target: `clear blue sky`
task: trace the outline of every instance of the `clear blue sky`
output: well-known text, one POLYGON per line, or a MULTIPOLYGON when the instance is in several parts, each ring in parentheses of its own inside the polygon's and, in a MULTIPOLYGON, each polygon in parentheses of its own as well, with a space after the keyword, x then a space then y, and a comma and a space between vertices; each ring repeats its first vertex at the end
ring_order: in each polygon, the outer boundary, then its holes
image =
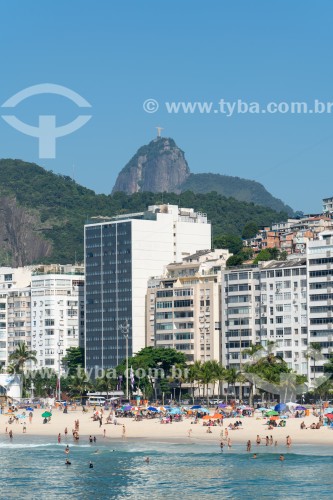
MULTIPOLYGON (((156 134, 155 125, 164 127, 163 135, 172 137, 185 152, 192 172, 218 172, 258 180, 273 194, 297 209, 307 212, 321 210, 321 197, 333 195, 332 170, 333 114, 303 115, 240 115, 229 118, 219 114, 169 115, 162 105, 156 114, 146 114, 141 106, 145 99, 153 98, 159 101, 217 101, 221 99, 265 102, 272 101, 333 101, 332 29, 333 7, 331 0, 307 0, 270 2, 266 0, 216 0, 206 1, 190 0, 159 2, 155 0, 90 1, 86 0, 13 0, 0 3, 1 29, 0 35, 1 73, 0 104, 27 86, 48 82, 66 86, 82 95, 92 105, 90 122, 78 131, 57 141, 57 155, 55 160, 39 160, 37 140, 16 131, 0 119, 0 156, 19 158, 37 163, 57 173, 74 176, 78 182, 98 192, 109 193, 120 170, 140 146, 150 141, 156 134)), ((79 115, 77 106, 63 97, 46 95, 32 97, 18 105, 13 114, 24 121, 37 125, 39 114, 57 114, 58 124, 65 124, 79 115)))

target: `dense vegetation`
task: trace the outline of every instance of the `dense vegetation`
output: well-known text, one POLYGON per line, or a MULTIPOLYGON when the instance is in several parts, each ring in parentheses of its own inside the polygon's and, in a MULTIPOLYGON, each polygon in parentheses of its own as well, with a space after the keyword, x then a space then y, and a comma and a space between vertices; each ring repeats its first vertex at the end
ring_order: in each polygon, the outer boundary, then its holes
POLYGON ((213 237, 216 244, 227 243, 229 248, 234 250, 233 246, 239 247, 241 243, 240 237, 245 225, 249 222, 258 226, 269 226, 273 221, 286 220, 288 213, 275 211, 269 208, 239 201, 222 196, 215 191, 207 194, 197 194, 187 191, 180 195, 171 193, 155 194, 146 192, 130 195, 120 192, 110 195, 99 194, 76 183, 70 177, 57 175, 35 164, 27 163, 20 160, 4 160, 0 161, 0 197, 15 197, 18 204, 37 216, 39 222, 33 230, 52 243, 52 253, 43 262, 52 262, 67 263, 83 259, 83 226, 90 217, 99 215, 108 216, 124 213, 143 211, 150 205, 158 203, 178 204, 184 207, 192 207, 196 210, 206 213, 213 226, 213 237))
POLYGON ((255 181, 232 176, 209 173, 191 174, 181 187, 182 190, 189 190, 198 193, 208 193, 214 190, 223 196, 232 197, 240 201, 266 206, 278 211, 285 211, 289 214, 293 213, 292 208, 286 205, 280 200, 271 195, 262 184, 255 181))

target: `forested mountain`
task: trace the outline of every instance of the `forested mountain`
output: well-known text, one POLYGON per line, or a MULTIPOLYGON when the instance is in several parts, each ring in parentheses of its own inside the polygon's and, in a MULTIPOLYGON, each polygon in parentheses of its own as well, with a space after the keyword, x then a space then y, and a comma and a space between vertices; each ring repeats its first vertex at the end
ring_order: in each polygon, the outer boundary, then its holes
POLYGON ((232 198, 226 198, 215 192, 204 194, 195 194, 189 191, 180 194, 143 192, 130 195, 120 192, 109 195, 99 194, 78 184, 68 177, 54 174, 35 164, 13 159, 1 159, 0 166, 0 265, 25 265, 37 262, 51 262, 68 263, 83 260, 83 227, 88 218, 97 215, 110 216, 122 213, 144 211, 150 204, 161 203, 178 204, 185 207, 192 207, 196 210, 206 213, 213 226, 213 237, 224 235, 240 236, 245 224, 251 220, 259 226, 268 225, 273 221, 286 220, 287 214, 283 212, 277 212, 269 208, 239 201, 232 198))

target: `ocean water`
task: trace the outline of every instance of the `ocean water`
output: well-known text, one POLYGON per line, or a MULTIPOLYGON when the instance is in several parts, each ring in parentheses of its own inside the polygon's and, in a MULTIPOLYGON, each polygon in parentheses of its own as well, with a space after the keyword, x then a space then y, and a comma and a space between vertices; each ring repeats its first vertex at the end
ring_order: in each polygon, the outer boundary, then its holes
POLYGON ((218 445, 193 443, 175 444, 142 441, 114 442, 101 438, 92 446, 82 437, 80 445, 74 445, 69 438, 71 466, 65 466, 65 441, 58 445, 50 438, 39 438, 26 435, 17 437, 10 443, 7 435, 0 438, 0 499, 26 499, 45 498, 62 500, 71 496, 78 499, 196 499, 200 500, 216 498, 222 499, 289 498, 333 498, 333 453, 330 447, 294 446, 290 449, 259 446, 251 449, 259 454, 256 460, 251 459, 252 453, 246 453, 244 446, 236 445, 222 453, 218 445), (280 453, 285 453, 285 460, 282 464, 278 458, 280 453), (148 455, 151 461, 148 465, 144 460, 148 455), (93 462, 94 468, 89 470, 89 461, 93 462))

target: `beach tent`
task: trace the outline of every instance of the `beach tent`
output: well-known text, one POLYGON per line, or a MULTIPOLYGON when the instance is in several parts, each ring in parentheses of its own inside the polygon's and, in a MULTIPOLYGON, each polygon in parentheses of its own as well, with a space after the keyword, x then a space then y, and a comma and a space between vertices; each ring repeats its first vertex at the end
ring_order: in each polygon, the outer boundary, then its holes
POLYGON ((194 410, 202 409, 201 408, 201 406, 199 405, 194 405, 189 409, 194 410))
POLYGON ((172 415, 178 415, 182 413, 181 409, 177 407, 174 408, 170 409, 172 410, 168 410, 169 414, 172 415))
POLYGON ((306 409, 306 408, 300 405, 299 405, 295 407, 295 410, 298 411, 305 411, 306 409))

